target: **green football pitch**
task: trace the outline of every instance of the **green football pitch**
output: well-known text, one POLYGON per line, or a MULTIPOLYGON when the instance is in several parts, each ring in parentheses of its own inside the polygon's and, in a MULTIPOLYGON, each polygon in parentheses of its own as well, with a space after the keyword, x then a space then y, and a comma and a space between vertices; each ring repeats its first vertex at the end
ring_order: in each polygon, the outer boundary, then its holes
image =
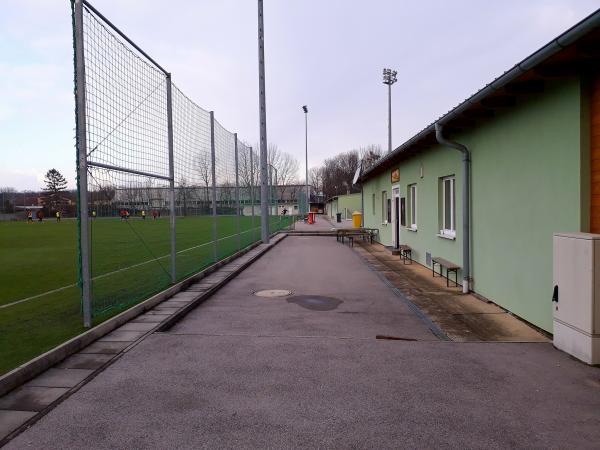
MULTIPOLYGON (((42 223, 0 222, 0 375, 84 331, 82 324, 78 275, 77 225, 75 220, 64 219, 60 224, 48 219, 42 223)), ((97 218, 92 221, 92 289, 95 325, 169 286, 171 261, 170 254, 169 220, 163 217, 159 220, 132 218, 125 222, 117 218, 97 218)), ((221 216, 217 218, 217 244, 215 249, 212 238, 213 220, 210 216, 176 218, 176 256, 177 278, 181 280, 213 263, 215 250, 218 260, 228 256, 260 239, 260 218, 241 217, 239 227, 235 216, 221 216)), ((271 232, 291 224, 292 218, 271 217, 271 232)))

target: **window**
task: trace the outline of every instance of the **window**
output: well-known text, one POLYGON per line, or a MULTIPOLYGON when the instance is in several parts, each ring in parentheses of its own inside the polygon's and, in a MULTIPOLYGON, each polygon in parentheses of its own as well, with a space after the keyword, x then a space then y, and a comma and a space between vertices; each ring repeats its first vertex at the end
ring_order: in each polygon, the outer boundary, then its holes
POLYGON ((372 194, 372 214, 375 215, 376 202, 376 198, 375 194, 372 194))
POLYGON ((455 180, 454 176, 442 178, 442 226, 440 232, 441 235, 446 236, 455 237, 455 180))
POLYGON ((406 198, 401 196, 400 201, 400 225, 402 226, 406 226, 406 198))
POLYGON ((417 188, 416 184, 409 185, 409 206, 410 224, 410 228, 417 229, 417 188))
POLYGON ((382 206, 381 213, 382 211, 381 219, 382 223, 387 223, 387 191, 382 191, 382 206))
POLYGON ((390 223, 392 222, 391 214, 392 210, 391 200, 389 197, 387 200, 387 210, 386 208, 387 216, 387 222, 390 223))

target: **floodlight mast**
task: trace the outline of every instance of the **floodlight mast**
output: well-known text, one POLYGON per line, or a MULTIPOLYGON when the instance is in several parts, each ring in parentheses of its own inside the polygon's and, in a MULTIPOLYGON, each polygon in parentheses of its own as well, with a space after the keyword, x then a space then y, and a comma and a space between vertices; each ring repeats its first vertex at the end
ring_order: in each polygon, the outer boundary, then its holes
POLYGON ((392 152, 392 136, 391 113, 391 87, 397 80, 397 72, 387 68, 383 68, 383 83, 388 85, 388 153, 392 152))
POLYGON ((309 189, 308 168, 308 149, 307 126, 307 118, 308 110, 307 105, 303 105, 302 109, 305 115, 305 173, 306 187, 307 215, 310 211, 310 193, 309 189))
POLYGON ((259 81, 259 112, 260 140, 259 145, 260 153, 261 213, 261 237, 264 244, 269 244, 269 211, 267 202, 268 196, 268 181, 267 168, 268 160, 267 139, 266 116, 265 79, 264 39, 263 0, 258 0, 258 37, 259 81))

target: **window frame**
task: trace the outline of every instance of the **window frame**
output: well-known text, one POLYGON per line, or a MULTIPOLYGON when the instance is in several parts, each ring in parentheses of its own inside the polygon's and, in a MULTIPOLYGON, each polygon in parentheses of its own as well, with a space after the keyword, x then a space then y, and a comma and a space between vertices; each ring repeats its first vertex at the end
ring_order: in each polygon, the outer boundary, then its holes
POLYGON ((456 203, 455 199, 456 187, 455 175, 452 175, 441 178, 442 186, 442 216, 440 234, 443 236, 454 238, 456 237, 456 203), (446 228, 446 207, 447 209, 446 200, 446 185, 449 180, 451 190, 449 198, 450 198, 450 227, 446 228))
POLYGON ((382 209, 381 220, 382 224, 387 224, 387 191, 383 190, 385 191, 382 191, 382 209))
POLYGON ((409 211, 410 219, 410 223, 409 228, 413 230, 417 230, 418 226, 417 217, 418 212, 417 205, 417 196, 418 194, 417 189, 417 185, 418 184, 414 183, 408 186, 410 204, 409 211))

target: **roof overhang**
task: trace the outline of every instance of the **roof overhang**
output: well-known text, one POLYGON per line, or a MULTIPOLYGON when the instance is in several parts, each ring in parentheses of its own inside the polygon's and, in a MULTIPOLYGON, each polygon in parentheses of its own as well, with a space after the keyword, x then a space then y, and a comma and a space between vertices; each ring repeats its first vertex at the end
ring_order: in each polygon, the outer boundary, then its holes
POLYGON ((386 170, 393 168, 400 162, 436 144, 435 129, 435 122, 443 124, 447 134, 459 133, 474 127, 479 123, 494 117, 497 112, 514 106, 520 98, 538 94, 544 91, 545 82, 549 80, 575 76, 598 67, 600 59, 600 9, 599 9, 537 51, 520 62, 470 97, 429 125, 381 159, 375 164, 361 174, 359 181, 362 182, 386 170))

